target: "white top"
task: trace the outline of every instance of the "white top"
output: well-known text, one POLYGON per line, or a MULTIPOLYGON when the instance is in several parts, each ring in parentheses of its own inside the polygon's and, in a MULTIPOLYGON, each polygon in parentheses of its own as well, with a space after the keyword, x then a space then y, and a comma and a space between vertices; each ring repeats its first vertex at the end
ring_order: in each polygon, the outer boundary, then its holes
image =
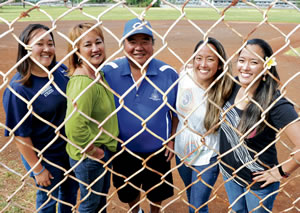
POLYGON ((184 76, 179 82, 176 106, 178 113, 179 111, 178 117, 179 121, 177 129, 177 132, 181 132, 175 137, 175 151, 180 159, 185 157, 185 162, 188 164, 197 166, 209 164, 210 158, 217 155, 217 152, 219 152, 219 134, 217 133, 211 134, 205 137, 203 141, 205 145, 201 142, 202 135, 207 131, 204 126, 204 121, 206 110, 206 98, 204 95, 205 90, 198 86, 192 79, 193 74, 193 70, 189 69, 187 71, 183 71, 180 73, 180 77, 184 76))

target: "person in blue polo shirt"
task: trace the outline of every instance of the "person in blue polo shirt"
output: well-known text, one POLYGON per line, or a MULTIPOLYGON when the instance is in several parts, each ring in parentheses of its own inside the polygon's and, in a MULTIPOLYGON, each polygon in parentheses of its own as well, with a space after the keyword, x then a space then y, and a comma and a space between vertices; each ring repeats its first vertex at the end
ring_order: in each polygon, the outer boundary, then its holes
POLYGON ((155 205, 150 204, 151 213, 159 212, 162 201, 173 195, 172 178, 171 172, 165 177, 161 179, 170 169, 170 161, 174 154, 173 153, 174 141, 166 142, 176 130, 178 120, 176 114, 171 110, 175 108, 176 103, 177 85, 175 82, 178 78, 177 72, 170 66, 159 60, 152 58, 154 41, 150 23, 136 18, 126 22, 123 35, 125 39, 123 44, 126 57, 121 58, 107 64, 103 69, 107 81, 110 86, 118 95, 115 96, 116 108, 121 107, 118 112, 119 138, 125 143, 119 144, 118 151, 124 151, 112 161, 114 173, 113 178, 113 184, 118 190, 119 199, 124 203, 128 203, 133 213, 139 213, 144 211, 138 205, 140 198, 140 191, 135 188, 142 188, 146 193, 147 198, 155 205), (124 180, 130 177, 130 179, 125 181, 124 180), (144 161, 146 165, 142 165, 144 161))

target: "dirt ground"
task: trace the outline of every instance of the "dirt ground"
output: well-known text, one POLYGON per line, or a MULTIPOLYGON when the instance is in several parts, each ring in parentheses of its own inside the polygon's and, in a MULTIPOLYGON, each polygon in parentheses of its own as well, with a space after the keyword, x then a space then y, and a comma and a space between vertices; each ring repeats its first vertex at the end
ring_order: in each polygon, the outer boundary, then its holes
MULTIPOLYGON (((169 45, 155 57, 160 59, 178 69, 183 65, 178 58, 185 62, 189 59, 197 42, 203 38, 202 34, 186 21, 181 21, 166 35, 168 29, 173 23, 173 21, 151 21, 152 27, 161 37, 155 35, 156 40, 155 49, 157 53, 162 47, 162 38, 169 45), (169 49, 170 49, 178 55, 174 56, 169 49)), ((241 36, 241 37, 223 23, 219 24, 208 33, 209 36, 216 38, 224 45, 229 57, 238 51, 244 38, 258 25, 253 23, 230 22, 231 27, 235 29, 241 36)), ((5 88, 3 74, 8 72, 13 66, 16 60, 17 48, 17 42, 10 33, 3 37, 3 33, 9 29, 5 24, 0 23, 0 54, 1 58, 0 69, 0 95, 1 99, 0 110, 0 123, 4 124, 5 115, 3 111, 2 100, 2 95, 5 88)), ((299 212, 300 206, 299 200, 300 194, 299 186, 300 184, 300 169, 297 169, 288 180, 283 180, 283 187, 276 200, 273 212, 299 212)), ((258 28, 254 33, 250 35, 250 39, 256 37, 265 39, 272 45, 274 52, 278 51, 285 43, 285 38, 283 34, 288 35, 293 29, 297 27, 297 24, 278 23, 273 23, 282 33, 279 32, 270 26, 265 24, 258 28)), ((283 55, 289 48, 288 46, 276 55, 279 73, 283 84, 294 75, 300 73, 300 58, 293 56, 283 55)), ((178 193, 185 188, 176 170, 174 172, 174 181, 178 189, 175 189, 175 195, 163 203, 163 206, 167 206, 164 212, 173 213, 182 213, 187 212, 187 205, 182 201, 186 199, 185 193, 178 193)), ((209 204, 210 212, 226 212, 229 205, 220 175, 213 192, 214 197, 209 204)), ((66 34, 71 27, 80 22, 76 21, 58 21, 55 36, 57 57, 60 61, 66 54, 66 40, 56 33, 57 31, 66 34)), ((0 163, 8 165, 11 160, 19 159, 19 155, 13 143, 5 147, 8 142, 4 135, 3 130, 1 130, 0 137, 0 163)), ((300 91, 300 75, 287 85, 287 96, 299 106, 300 100, 298 92, 300 91)), ((108 206, 109 212, 126 212, 126 205, 122 204, 114 193, 114 188, 111 188, 112 199, 110 201, 108 206)), ((107 28, 120 39, 125 21, 104 21, 103 25, 107 28)), ((109 33, 105 32, 105 44, 108 57, 118 50, 118 42, 109 33)), ((289 37, 291 47, 300 47, 300 31, 299 28, 289 37)), ((285 146, 280 143, 278 145, 278 152, 279 160, 284 161, 291 151, 285 146)), ((206 33, 214 23, 213 21, 194 21, 206 33)), ((0 201, 6 199, 10 195, 6 193, 6 187, 12 188, 10 184, 5 185, 1 185, 0 194, 0 201)), ((14 25, 14 33, 18 36, 27 24, 23 22, 14 25)), ((25 174, 20 161, 13 168, 25 174)), ((142 206, 148 213, 148 206, 146 201, 142 201, 142 206)), ((291 148, 291 144, 282 136, 282 140, 291 148)), ((0 166, 0 174, 7 171, 5 168, 0 166)), ((28 202, 25 197, 18 203, 28 202)), ((51 26, 51 22, 44 22, 45 25, 51 26)), ((235 57, 232 58, 234 68, 235 57)), ((35 205, 32 204, 32 211, 35 205)), ((0 213, 2 208, 0 204, 0 213)))

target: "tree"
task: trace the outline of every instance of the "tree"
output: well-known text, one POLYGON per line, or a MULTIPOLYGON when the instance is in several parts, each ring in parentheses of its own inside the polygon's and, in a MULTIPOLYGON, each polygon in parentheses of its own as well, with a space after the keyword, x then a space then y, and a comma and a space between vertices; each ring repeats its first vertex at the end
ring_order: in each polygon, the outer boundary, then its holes
MULTIPOLYGON (((127 0, 127 3, 130 5, 140 7, 145 7, 149 5, 152 1, 153 0, 127 0)), ((158 1, 152 6, 155 7, 159 7, 160 5, 160 0, 156 0, 158 1)))

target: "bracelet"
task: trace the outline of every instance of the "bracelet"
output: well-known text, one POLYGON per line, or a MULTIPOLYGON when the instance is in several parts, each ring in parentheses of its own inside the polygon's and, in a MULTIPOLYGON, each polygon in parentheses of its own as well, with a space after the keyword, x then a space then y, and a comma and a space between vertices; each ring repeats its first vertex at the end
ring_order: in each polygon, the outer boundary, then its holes
POLYGON ((291 175, 288 173, 283 171, 282 166, 279 166, 278 169, 281 176, 285 178, 287 178, 291 175))
POLYGON ((36 173, 33 171, 33 175, 36 176, 40 175, 40 174, 46 169, 44 165, 42 169, 40 172, 36 173))

